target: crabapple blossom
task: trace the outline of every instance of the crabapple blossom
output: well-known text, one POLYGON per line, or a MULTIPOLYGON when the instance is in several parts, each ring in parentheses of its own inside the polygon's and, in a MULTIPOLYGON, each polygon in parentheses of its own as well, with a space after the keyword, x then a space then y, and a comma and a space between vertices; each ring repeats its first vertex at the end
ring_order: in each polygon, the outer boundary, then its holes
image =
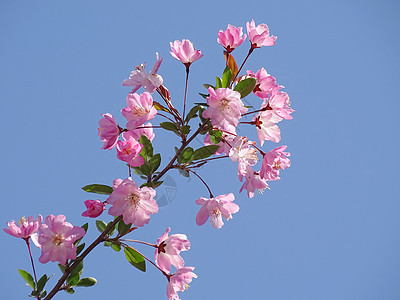
POLYGON ((42 217, 39 213, 38 218, 34 219, 33 216, 28 216, 28 218, 23 217, 19 220, 18 225, 13 219, 12 221, 7 223, 8 228, 4 228, 3 231, 13 236, 18 238, 27 239, 37 232, 39 227, 42 223, 42 217))
POLYGON ((149 187, 139 188, 135 182, 131 178, 127 178, 118 185, 110 195, 107 202, 113 206, 108 211, 110 215, 115 216, 123 215, 123 219, 126 224, 133 224, 134 226, 143 227, 144 225, 149 223, 150 215, 158 212, 158 206, 154 198, 156 194, 155 190, 149 187))
POLYGON ((272 95, 268 101, 268 105, 277 116, 281 118, 289 120, 294 118, 290 115, 291 114, 295 111, 290 107, 289 108, 290 103, 288 94, 286 92, 278 91, 274 92, 273 90, 272 95))
POLYGON ((226 30, 224 31, 220 30, 218 33, 218 37, 217 42, 226 49, 227 52, 230 53, 236 48, 241 45, 246 38, 246 34, 245 33, 243 37, 243 28, 241 27, 236 27, 232 25, 229 24, 226 30))
POLYGON ((144 158, 138 154, 142 151, 143 145, 138 142, 131 134, 129 130, 128 132, 124 132, 122 135, 124 139, 124 141, 118 141, 117 146, 117 155, 118 159, 119 159, 126 162, 131 166, 133 167, 137 167, 141 166, 144 162, 144 158))
POLYGON ((248 75, 257 79, 257 83, 253 91, 254 94, 262 99, 265 99, 269 97, 273 90, 277 85, 276 83, 276 79, 271 75, 267 73, 267 71, 263 68, 261 68, 255 73, 249 70, 247 72, 248 75))
POLYGON ((87 209, 87 210, 82 213, 82 216, 86 217, 95 218, 101 215, 105 209, 105 205, 102 201, 98 200, 86 200, 84 203, 87 209))
POLYGON ((257 48, 264 46, 271 46, 276 44, 276 41, 277 37, 272 35, 270 35, 268 26, 265 24, 261 24, 255 27, 255 23, 253 19, 251 22, 247 22, 246 25, 248 33, 248 36, 251 43, 251 47, 252 49, 257 48))
POLYGON ((200 50, 195 50, 191 41, 183 38, 182 42, 178 40, 174 41, 174 43, 170 42, 170 46, 172 51, 170 52, 173 57, 178 60, 182 62, 187 68, 195 61, 203 57, 200 50))
POLYGON ((256 125, 257 133, 261 146, 263 145, 265 140, 269 140, 273 142, 277 143, 281 140, 280 133, 280 128, 275 124, 283 119, 276 115, 270 110, 265 110, 267 111, 262 111, 257 114, 253 119, 254 124, 256 125))
POLYGON ((107 113, 102 115, 104 117, 103 118, 99 120, 98 135, 99 135, 102 142, 104 143, 102 149, 109 149, 109 150, 115 147, 117 143, 119 136, 121 132, 121 128, 120 128, 111 114, 107 113))
POLYGON ((290 156, 290 153, 284 151, 288 146, 280 146, 264 154, 264 155, 260 172, 260 177, 269 181, 274 180, 279 180, 279 170, 284 169, 290 167, 290 159, 286 157, 290 156))
POLYGON ((163 79, 160 75, 156 74, 161 64, 162 60, 156 51, 156 61, 150 73, 147 73, 145 69, 145 64, 141 64, 138 66, 136 66, 134 71, 132 71, 128 79, 124 80, 122 83, 123 86, 133 86, 131 93, 136 92, 143 84, 143 86, 147 92, 152 93, 160 86, 163 84, 163 79))
POLYGON ((135 128, 137 129, 129 130, 129 132, 133 138, 139 141, 140 137, 143 135, 147 136, 151 142, 154 139, 155 135, 153 131, 152 124, 149 122, 140 127, 135 128))
POLYGON ((147 92, 142 93, 144 94, 129 93, 126 100, 127 102, 127 107, 121 110, 121 112, 128 122, 126 126, 128 130, 133 130, 142 125, 146 122, 154 118, 157 112, 153 105, 153 97, 147 92))
POLYGON ((238 161, 238 174, 240 182, 246 174, 249 166, 253 166, 258 162, 257 154, 257 150, 251 146, 255 142, 248 141, 246 137, 237 136, 232 142, 230 151, 229 156, 233 162, 238 161))
POLYGON ((112 187, 114 191, 123 181, 124 180, 119 178, 114 180, 113 181, 113 185, 112 187))
POLYGON ((202 117, 211 119, 211 124, 219 129, 232 133, 236 132, 235 130, 240 118, 243 113, 247 112, 247 108, 246 108, 241 100, 239 92, 232 90, 228 88, 219 88, 215 90, 212 87, 208 88, 209 96, 205 99, 207 100, 208 108, 203 112, 202 117))
POLYGON ((174 234, 168 237, 168 234, 171 228, 168 228, 157 241, 157 247, 155 251, 155 261, 158 267, 164 271, 164 272, 169 273, 171 269, 171 264, 175 266, 178 270, 184 266, 184 261, 179 254, 182 251, 186 251, 190 249, 190 243, 186 235, 182 234, 174 234))
POLYGON ((39 235, 37 241, 42 251, 39 262, 44 263, 51 261, 53 262, 57 261, 64 266, 68 258, 69 259, 76 259, 76 247, 74 243, 77 239, 82 238, 85 234, 85 230, 80 227, 71 225, 70 223, 65 221, 66 217, 63 215, 53 216, 55 215, 50 215, 45 218, 45 223, 40 226, 38 231, 39 235))
MULTIPOLYGON (((219 146, 218 150, 213 154, 215 155, 219 155, 223 153, 227 154, 228 156, 231 148, 230 143, 234 140, 235 136, 233 134, 229 134, 225 132, 222 132, 222 135, 221 140, 217 145, 219 146)), ((207 133, 204 140, 204 144, 207 146, 208 145, 215 145, 215 144, 211 142, 209 133, 207 133)))
POLYGON ((245 180, 239 192, 242 192, 246 188, 249 199, 254 197, 254 192, 256 189, 260 191, 262 191, 267 188, 269 188, 269 186, 266 179, 262 179, 259 174, 259 172, 254 172, 249 166, 250 170, 246 173, 245 180))
POLYGON ((188 290, 189 285, 188 284, 193 280, 191 279, 199 277, 194 273, 193 274, 194 267, 183 267, 176 271, 172 276, 168 278, 167 293, 168 300, 180 300, 180 299, 177 293, 179 291, 184 292, 187 288, 188 290))
POLYGON ((229 194, 221 195, 214 198, 205 198, 201 197, 197 199, 195 203, 202 206, 199 211, 196 217, 196 224, 200 226, 203 225, 211 216, 211 223, 213 227, 217 229, 221 228, 224 224, 221 217, 223 217, 227 220, 232 219, 232 214, 239 211, 239 206, 232 201, 236 200, 234 198, 234 194, 230 193, 229 194))

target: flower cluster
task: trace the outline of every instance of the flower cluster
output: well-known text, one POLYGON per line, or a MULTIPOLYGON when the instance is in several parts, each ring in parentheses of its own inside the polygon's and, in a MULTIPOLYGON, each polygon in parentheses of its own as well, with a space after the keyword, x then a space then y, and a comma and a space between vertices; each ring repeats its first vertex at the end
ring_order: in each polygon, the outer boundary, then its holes
MULTIPOLYGON (((121 85, 133 87, 126 97, 126 107, 120 110, 126 122, 125 126, 120 126, 111 113, 105 113, 99 121, 98 134, 103 145, 102 149, 116 149, 116 157, 128 167, 128 177, 113 179, 113 185, 93 184, 82 187, 85 191, 108 196, 105 200, 86 200, 83 217, 98 218, 108 209, 108 215, 115 217, 107 223, 97 219, 96 226, 102 234, 79 256, 86 244, 79 244, 86 232, 87 224, 80 227, 70 224, 64 215, 48 215, 43 222, 42 216, 23 218, 17 224, 14 220, 8 223, 4 231, 13 236, 24 239, 29 248, 30 238, 41 250, 40 263, 59 262, 64 275, 49 294, 53 295, 61 290, 72 292, 73 286, 84 286, 93 281, 88 278, 80 279, 82 259, 101 242, 119 252, 123 247, 126 259, 134 266, 144 272, 146 260, 150 262, 167 278, 167 299, 180 300, 179 295, 197 275, 193 272, 194 267, 186 266, 180 252, 189 250, 191 246, 186 234, 170 234, 169 227, 154 244, 142 241, 126 239, 126 235, 149 223, 151 217, 159 212, 155 191, 163 182, 163 175, 176 168, 183 176, 195 176, 204 184, 210 196, 198 198, 194 203, 200 206, 194 222, 200 226, 206 223, 209 219, 212 227, 219 229, 240 210, 233 192, 214 196, 211 187, 195 170, 215 159, 228 158, 237 164, 237 174, 241 185, 240 192, 246 190, 249 198, 254 197, 255 192, 269 188, 269 181, 280 180, 280 171, 289 167, 291 163, 285 145, 266 152, 260 149, 268 141, 278 144, 281 140, 281 132, 277 124, 283 120, 290 120, 294 111, 290 106, 289 96, 275 78, 262 67, 258 71, 246 70, 244 74, 240 74, 247 60, 253 51, 261 47, 275 45, 277 37, 270 35, 267 24, 256 25, 253 20, 246 23, 247 34, 243 34, 243 28, 229 25, 225 31, 219 30, 217 41, 224 49, 225 68, 222 77, 217 77, 216 85, 206 84, 207 94, 201 94, 205 102, 197 103, 186 113, 189 68, 192 63, 203 57, 200 50, 195 49, 192 42, 186 39, 170 42, 171 56, 186 67, 186 81, 182 112, 175 108, 171 95, 158 71, 163 59, 156 52, 156 62, 148 74, 143 63, 136 67, 121 85), (180 139, 174 155, 162 168, 162 155, 154 151, 155 128, 173 133, 180 139), (235 49, 243 44, 247 37, 250 43, 249 51, 239 68, 232 54, 235 49), (155 247, 154 262, 133 247, 126 243, 130 242, 155 247), (239 126, 254 126, 259 144, 240 134, 239 126), (190 148, 190 143, 199 135, 204 135, 204 146, 197 149, 190 148), (246 106, 243 99, 252 93, 257 100, 250 106, 246 106), (261 155, 262 159, 260 169, 256 167, 261 155), (156 91, 161 100, 153 98, 156 91), (133 180, 132 175, 139 175, 138 180, 133 180), (137 93, 141 87, 146 91, 137 93), (190 121, 197 117, 197 122, 190 121)), ((41 299, 46 295, 42 283, 46 277, 38 282, 32 260, 35 283, 26 273, 24 278, 33 289, 31 296, 41 299)))

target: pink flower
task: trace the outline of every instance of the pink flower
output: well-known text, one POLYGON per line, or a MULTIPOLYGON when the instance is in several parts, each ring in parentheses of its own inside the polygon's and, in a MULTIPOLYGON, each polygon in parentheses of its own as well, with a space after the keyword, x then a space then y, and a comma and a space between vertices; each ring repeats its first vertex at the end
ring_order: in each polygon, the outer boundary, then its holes
POLYGON ((124 180, 119 178, 114 180, 113 181, 113 185, 112 187, 114 191, 123 181, 124 180))
POLYGON ((268 74, 266 70, 264 68, 260 68, 255 74, 251 71, 248 70, 247 73, 251 76, 256 78, 257 79, 257 83, 253 91, 254 94, 262 99, 264 99, 268 98, 271 93, 276 86, 277 86, 276 81, 276 80, 272 75, 268 74))
POLYGON ((126 126, 128 130, 133 130, 141 126, 146 122, 154 118, 157 112, 153 105, 153 100, 151 95, 147 92, 142 94, 132 93, 128 94, 126 101, 128 106, 121 111, 124 116, 128 122, 126 126))
POLYGON ((265 140, 269 140, 273 142, 277 143, 281 140, 280 134, 280 130, 276 123, 283 119, 276 115, 270 110, 266 110, 259 113, 253 119, 254 124, 256 125, 257 133, 261 146, 262 146, 265 140))
POLYGON ((248 21, 246 24, 249 39, 251 43, 251 46, 254 50, 254 48, 258 48, 264 46, 271 46, 276 44, 276 41, 277 37, 272 35, 270 37, 269 29, 267 25, 265 24, 261 24, 256 27, 253 19, 250 23, 248 21))
POLYGON ((177 270, 170 278, 169 276, 169 281, 167 287, 167 294, 168 300, 180 300, 180 299, 177 293, 179 291, 183 292, 184 291, 189 288, 189 284, 192 280, 192 278, 196 278, 198 277, 194 272, 193 274, 194 267, 184 267, 177 270))
POLYGON ((117 146, 117 157, 121 160, 127 162, 130 166, 134 167, 138 167, 142 165, 143 165, 144 161, 143 157, 139 155, 142 150, 143 146, 135 139, 133 137, 128 130, 128 132, 124 132, 123 135, 124 141, 118 141, 117 146))
POLYGON ((254 142, 248 141, 246 137, 237 136, 231 143, 231 147, 229 154, 230 159, 235 162, 238 161, 238 173, 239 179, 241 182, 243 178, 247 173, 249 166, 253 166, 258 162, 257 154, 257 150, 251 146, 255 144, 254 142))
POLYGON ((245 177, 245 181, 240 190, 241 193, 246 188, 249 199, 254 197, 254 193, 256 189, 261 193, 267 188, 269 188, 269 186, 266 179, 262 179, 259 174, 259 172, 255 172, 252 170, 248 172, 247 173, 245 177))
POLYGON ((186 251, 190 249, 190 243, 188 240, 186 235, 182 234, 174 234, 168 237, 170 229, 169 227, 164 234, 157 240, 157 248, 155 252, 155 261, 158 267, 160 267, 164 272, 169 273, 171 269, 171 264, 175 266, 178 270, 184 266, 184 261, 180 255, 179 255, 181 251, 186 251))
MULTIPOLYGON (((219 155, 223 153, 227 154, 228 156, 231 148, 230 144, 234 140, 235 136, 232 134, 227 134, 226 132, 222 132, 222 134, 221 141, 217 144, 216 145, 220 146, 216 152, 215 151, 214 155, 219 155)), ((204 144, 207 145, 213 145, 215 144, 211 142, 209 133, 207 133, 204 140, 204 144)))
POLYGON ((281 118, 289 120, 294 118, 289 114, 291 114, 295 111, 290 107, 289 95, 285 92, 274 91, 273 90, 272 95, 268 101, 268 105, 277 116, 281 118))
POLYGON ((238 27, 238 28, 229 24, 226 30, 224 31, 220 30, 218 33, 218 37, 217 42, 226 49, 227 52, 230 53, 236 48, 243 43, 243 42, 246 38, 246 33, 243 37, 242 27, 238 27))
POLYGON ((158 212, 158 206, 154 198, 156 194, 155 190, 149 187, 139 188, 135 182, 134 183, 130 177, 121 182, 106 201, 113 206, 108 211, 110 215, 115 216, 123 215, 123 219, 126 224, 132 224, 135 226, 141 227, 149 223, 150 215, 158 212))
POLYGON ((177 40, 173 42, 175 43, 170 42, 170 45, 172 52, 170 52, 172 56, 176 59, 180 61, 188 68, 191 64, 193 62, 203 57, 200 50, 194 50, 194 48, 192 42, 184 38, 181 42, 177 40))
POLYGON ((99 120, 98 135, 99 135, 102 142, 104 143, 102 149, 111 149, 115 147, 117 143, 121 130, 120 128, 111 114, 107 113, 102 115, 104 117, 103 118, 99 120))
POLYGON ((287 152, 283 152, 288 146, 280 146, 264 154, 262 165, 260 172, 260 177, 265 179, 269 181, 272 180, 279 180, 279 170, 284 169, 290 167, 290 161, 287 157, 291 154, 287 152))
POLYGON ((203 113, 203 118, 210 118, 212 125, 217 127, 219 129, 233 133, 236 132, 236 127, 238 124, 242 114, 247 112, 247 108, 245 108, 243 103, 240 98, 240 93, 232 90, 228 88, 219 88, 215 90, 212 88, 207 89, 209 93, 209 97, 206 98, 208 107, 203 113))
POLYGON ((156 51, 156 61, 152 69, 149 74, 145 70, 145 64, 141 64, 135 67, 136 70, 132 71, 130 75, 129 79, 124 80, 122 83, 123 86, 133 86, 131 93, 136 92, 143 84, 143 86, 147 92, 152 93, 163 83, 163 79, 160 75, 156 74, 161 64, 162 60, 156 51))
POLYGON ((86 200, 84 203, 87 209, 87 210, 82 213, 82 216, 86 217, 95 218, 101 215, 105 209, 105 204, 99 200, 86 200))
POLYGON ((239 211, 239 207, 237 204, 233 203, 234 199, 234 195, 230 192, 229 194, 221 195, 215 198, 209 198, 211 199, 201 197, 194 202, 199 205, 203 205, 200 209, 196 217, 196 224, 200 226, 203 225, 211 216, 211 223, 214 228, 218 229, 222 227, 224 223, 223 224, 222 217, 223 217, 227 220, 232 219, 232 214, 239 211))
POLYGON ((36 220, 31 216, 27 218, 23 217, 19 220, 18 225, 13 219, 12 221, 7 223, 8 228, 4 228, 3 230, 7 233, 13 236, 18 238, 27 239, 37 232, 39 227, 42 223, 42 216, 39 214, 36 220))
POLYGON ((129 130, 129 132, 133 138, 139 141, 139 140, 142 135, 146 135, 149 139, 151 141, 154 139, 155 135, 153 131, 152 124, 149 122, 140 127, 135 128, 137 129, 129 130))
POLYGON ((42 224, 39 228, 39 233, 38 242, 42 251, 39 262, 44 263, 51 261, 53 262, 57 261, 64 266, 68 258, 69 259, 76 259, 76 247, 74 243, 77 239, 82 238, 85 234, 85 230, 80 227, 71 225, 71 224, 65 221, 65 216, 63 215, 53 216, 55 215, 48 215, 45 220, 45 224, 42 224))

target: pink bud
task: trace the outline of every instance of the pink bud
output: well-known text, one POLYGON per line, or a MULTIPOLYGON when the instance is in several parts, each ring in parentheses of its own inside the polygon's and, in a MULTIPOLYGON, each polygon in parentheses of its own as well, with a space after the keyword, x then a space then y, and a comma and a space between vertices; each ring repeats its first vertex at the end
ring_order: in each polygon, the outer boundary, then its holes
POLYGON ((86 217, 95 218, 101 215, 102 213, 105 209, 105 204, 99 200, 86 200, 84 203, 87 208, 87 210, 82 213, 82 216, 86 217))

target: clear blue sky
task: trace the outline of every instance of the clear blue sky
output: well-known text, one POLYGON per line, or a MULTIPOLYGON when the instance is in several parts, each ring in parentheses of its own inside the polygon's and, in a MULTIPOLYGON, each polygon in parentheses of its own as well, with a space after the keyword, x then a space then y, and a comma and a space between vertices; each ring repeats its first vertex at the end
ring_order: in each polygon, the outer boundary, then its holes
MULTIPOLYGON (((216 42, 217 32, 230 24, 243 27, 250 19, 269 25, 271 33, 278 36, 277 45, 256 51, 246 68, 256 70, 263 66, 286 87, 295 110, 294 120, 281 122, 282 142, 292 154, 292 167, 282 173, 282 181, 271 183, 271 190, 250 199, 238 192, 240 186, 235 172, 236 164, 226 161, 202 168, 200 174, 208 178, 216 194, 234 192, 241 209, 221 230, 216 230, 208 223, 200 228, 193 222, 199 207, 193 203, 199 196, 207 196, 206 190, 195 178, 187 179, 171 172, 167 188, 158 193, 169 195, 173 201, 162 209, 135 237, 154 243, 169 225, 174 233, 187 233, 193 249, 183 254, 187 266, 195 266, 199 278, 193 281, 189 290, 179 295, 184 299, 400 299, 399 178, 399 133, 398 102, 400 40, 399 5, 397 1, 253 1, 206 2, 168 1, 143 2, 131 1, 2 1, 0 5, 0 81, 1 175, 2 205, 0 221, 2 229, 9 220, 31 215, 65 214, 70 222, 78 226, 89 220, 88 243, 95 235, 94 221, 79 216, 84 208, 83 201, 92 197, 79 188, 90 183, 111 184, 113 178, 127 177, 124 165, 116 159, 114 151, 103 151, 97 135, 97 123, 102 113, 111 112, 123 124, 119 110, 125 106, 125 98, 129 89, 120 85, 135 65, 145 61, 152 67, 156 50, 165 58, 159 72, 174 98, 180 104, 184 88, 184 67, 169 55, 169 42, 188 37, 205 56, 191 68, 189 100, 199 102, 198 92, 204 92, 201 84, 212 81, 223 69, 222 49, 216 42)), ((101 246, 87 259, 84 275, 96 277, 100 283, 94 287, 80 289, 72 296, 62 292, 54 299, 164 299, 167 281, 148 264, 148 272, 142 274, 127 263, 123 255, 101 246)), ((22 299, 30 292, 17 273, 18 268, 31 269, 23 242, 0 233, 1 294, 8 299, 22 299)), ((155 141, 156 149, 168 158, 172 146, 180 144, 176 136, 167 134, 155 141)), ((37 265, 38 273, 59 274, 56 264, 37 265)), ((238 60, 245 55, 247 44, 235 54, 238 60)), ((153 249, 140 248, 149 256, 153 257, 153 249)), ((272 149, 276 145, 266 142, 264 149, 272 149)))

